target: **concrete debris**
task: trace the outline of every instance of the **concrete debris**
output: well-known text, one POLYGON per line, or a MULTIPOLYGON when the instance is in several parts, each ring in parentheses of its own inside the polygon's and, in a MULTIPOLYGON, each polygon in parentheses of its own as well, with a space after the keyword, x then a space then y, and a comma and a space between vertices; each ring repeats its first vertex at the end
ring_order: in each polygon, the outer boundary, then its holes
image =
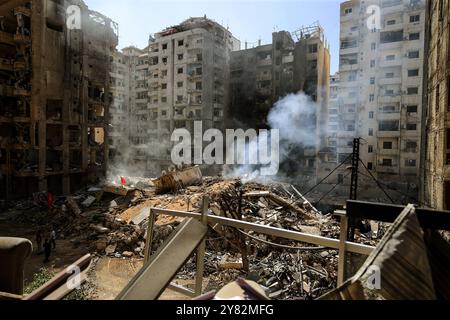
POLYGON ((96 198, 92 196, 88 196, 88 197, 83 203, 82 201, 82 205, 86 208, 88 208, 97 200, 96 198))
POLYGON ((67 200, 67 204, 71 210, 75 215, 80 215, 82 212, 77 203, 73 197, 68 197, 67 200))
MULTIPOLYGON (((238 178, 229 180, 218 177, 203 177, 198 166, 181 172, 170 174, 152 184, 143 179, 126 179, 133 187, 94 186, 67 197, 56 198, 53 208, 49 210, 32 200, 17 203, 12 219, 17 223, 45 230, 55 227, 58 235, 62 235, 75 246, 86 246, 94 253, 122 259, 142 259, 144 254, 150 208, 154 207, 179 211, 200 212, 204 195, 209 197, 211 214, 273 227, 338 239, 340 230, 339 222, 330 215, 322 215, 295 192, 287 192, 277 184, 242 183, 238 178), (138 183, 143 189, 136 189, 138 183), (159 193, 164 188, 165 194, 159 193), (64 206, 70 210, 64 211, 64 206)), ((205 275, 209 280, 208 290, 216 290, 242 277, 253 280, 266 289, 267 295, 274 299, 314 299, 335 288, 337 280, 337 251, 320 248, 306 248, 300 243, 212 224, 206 240, 207 248, 205 255, 205 275)), ((155 253, 182 221, 183 217, 157 216, 154 226, 151 252, 155 253)), ((177 274, 177 280, 195 280, 196 267, 194 255, 177 274)), ((357 242, 375 246, 376 240, 369 236, 357 234, 357 242)), ((378 237, 382 236, 383 228, 379 228, 378 237)))

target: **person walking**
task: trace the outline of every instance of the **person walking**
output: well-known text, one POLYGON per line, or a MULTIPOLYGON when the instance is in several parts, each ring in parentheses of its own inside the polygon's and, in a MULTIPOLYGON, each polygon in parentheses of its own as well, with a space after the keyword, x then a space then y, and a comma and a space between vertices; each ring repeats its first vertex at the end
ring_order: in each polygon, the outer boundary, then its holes
POLYGON ((55 248, 56 250, 56 232, 54 228, 53 228, 51 232, 51 235, 50 240, 54 250, 55 248))
POLYGON ((50 258, 51 252, 51 244, 49 240, 47 239, 45 239, 44 246, 43 244, 45 257, 44 263, 48 263, 50 258))
POLYGON ((41 230, 38 230, 36 234, 37 251, 37 253, 38 255, 42 253, 42 234, 41 230))

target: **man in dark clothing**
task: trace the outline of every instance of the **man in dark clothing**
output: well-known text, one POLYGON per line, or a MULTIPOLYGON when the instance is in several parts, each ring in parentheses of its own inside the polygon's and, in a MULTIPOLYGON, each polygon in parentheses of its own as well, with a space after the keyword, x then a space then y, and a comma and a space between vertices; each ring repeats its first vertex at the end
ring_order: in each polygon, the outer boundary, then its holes
POLYGON ((40 254, 41 254, 42 250, 42 237, 41 230, 38 230, 37 234, 36 235, 37 249, 37 253, 40 254))
POLYGON ((45 257, 44 263, 50 262, 49 261, 49 260, 51 253, 51 244, 48 239, 45 239, 44 246, 43 244, 45 257))

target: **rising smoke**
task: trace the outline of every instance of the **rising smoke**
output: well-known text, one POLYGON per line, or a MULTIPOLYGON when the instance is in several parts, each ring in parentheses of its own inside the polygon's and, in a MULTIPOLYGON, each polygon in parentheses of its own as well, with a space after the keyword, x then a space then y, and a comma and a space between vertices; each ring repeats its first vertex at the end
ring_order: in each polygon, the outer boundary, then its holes
MULTIPOLYGON (((301 153, 302 149, 309 147, 315 147, 317 143, 316 113, 317 105, 310 97, 303 93, 290 94, 278 101, 270 111, 268 117, 268 123, 271 129, 278 129, 280 133, 280 164, 300 161, 300 159, 292 158, 301 153)), ((240 177, 247 181, 252 180, 265 180, 276 177, 264 177, 260 176, 258 168, 248 165, 236 166, 226 168, 224 174, 227 178, 240 177)), ((254 155, 258 155, 258 144, 257 139, 254 141, 248 141, 246 145, 246 153, 254 155)), ((287 177, 291 177, 296 172, 283 172, 283 170, 278 174, 278 178, 287 177)))

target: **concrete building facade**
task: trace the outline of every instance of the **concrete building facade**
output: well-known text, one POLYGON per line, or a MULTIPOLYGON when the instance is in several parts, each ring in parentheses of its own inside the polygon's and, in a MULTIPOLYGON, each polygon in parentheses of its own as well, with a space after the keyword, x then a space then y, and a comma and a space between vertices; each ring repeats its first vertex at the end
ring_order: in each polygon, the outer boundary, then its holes
POLYGON ((340 121, 339 114, 339 80, 340 82, 339 72, 338 72, 330 77, 330 95, 328 113, 328 125, 327 129, 328 131, 327 146, 329 149, 329 154, 327 155, 326 162, 332 164, 336 167, 338 163, 337 158, 337 149, 339 126, 340 121))
POLYGON ((322 164, 328 152, 326 148, 329 89, 329 81, 330 59, 329 49, 321 26, 317 24, 310 27, 302 28, 292 34, 286 31, 273 33, 272 44, 264 45, 259 45, 253 48, 232 52, 231 57, 231 89, 230 114, 231 126, 242 128, 265 129, 269 127, 267 121, 269 112, 275 103, 288 94, 303 92, 311 98, 316 107, 316 111, 313 117, 305 119, 299 126, 307 127, 315 133, 315 142, 310 145, 299 146, 291 157, 281 165, 286 171, 295 172, 296 179, 313 184, 322 168, 322 164))
POLYGON ((103 140, 107 136, 110 97, 109 84, 110 56, 118 41, 118 26, 108 18, 91 10, 81 1, 57 0, 13 0, 0 2, 0 44, 1 48, 0 81, 0 159, 1 173, 0 184, 1 194, 7 199, 26 196, 39 191, 49 191, 55 194, 68 194, 72 191, 104 174, 108 163, 108 144, 103 140), (76 25, 68 29, 66 22, 66 10, 75 4, 79 10, 75 10, 75 20, 81 24, 81 29, 76 25))
POLYGON ((224 129, 228 110, 229 96, 229 64, 231 51, 239 49, 241 44, 227 29, 215 22, 205 17, 188 19, 180 24, 166 29, 156 34, 150 38, 148 49, 136 69, 138 79, 136 97, 136 110, 133 114, 138 122, 132 125, 137 128, 137 134, 132 139, 132 144, 142 146, 141 154, 146 157, 146 167, 144 171, 148 174, 160 173, 162 169, 172 166, 171 157, 172 146, 171 137, 173 131, 178 128, 185 128, 194 134, 194 121, 202 121, 203 130, 211 128, 224 129))
MULTIPOLYGON (((340 124, 337 142, 338 163, 344 161, 352 152, 353 139, 359 137, 363 138, 361 148, 360 157, 365 165, 382 184, 398 192, 393 194, 393 198, 406 201, 417 199, 420 180, 420 168, 422 109, 424 47, 425 31, 425 0, 375 0, 369 1, 353 0, 341 3, 340 60, 340 79, 339 106, 340 124)), ((362 179, 361 188, 365 190, 366 196, 374 198, 379 190, 371 179, 362 179)))
POLYGON ((427 58, 425 64, 427 69, 426 82, 426 98, 427 104, 424 113, 426 120, 424 124, 424 147, 426 147, 424 171, 424 180, 421 198, 426 205, 439 210, 450 210, 450 28, 450 2, 446 0, 430 0, 428 4, 427 17, 427 58))

